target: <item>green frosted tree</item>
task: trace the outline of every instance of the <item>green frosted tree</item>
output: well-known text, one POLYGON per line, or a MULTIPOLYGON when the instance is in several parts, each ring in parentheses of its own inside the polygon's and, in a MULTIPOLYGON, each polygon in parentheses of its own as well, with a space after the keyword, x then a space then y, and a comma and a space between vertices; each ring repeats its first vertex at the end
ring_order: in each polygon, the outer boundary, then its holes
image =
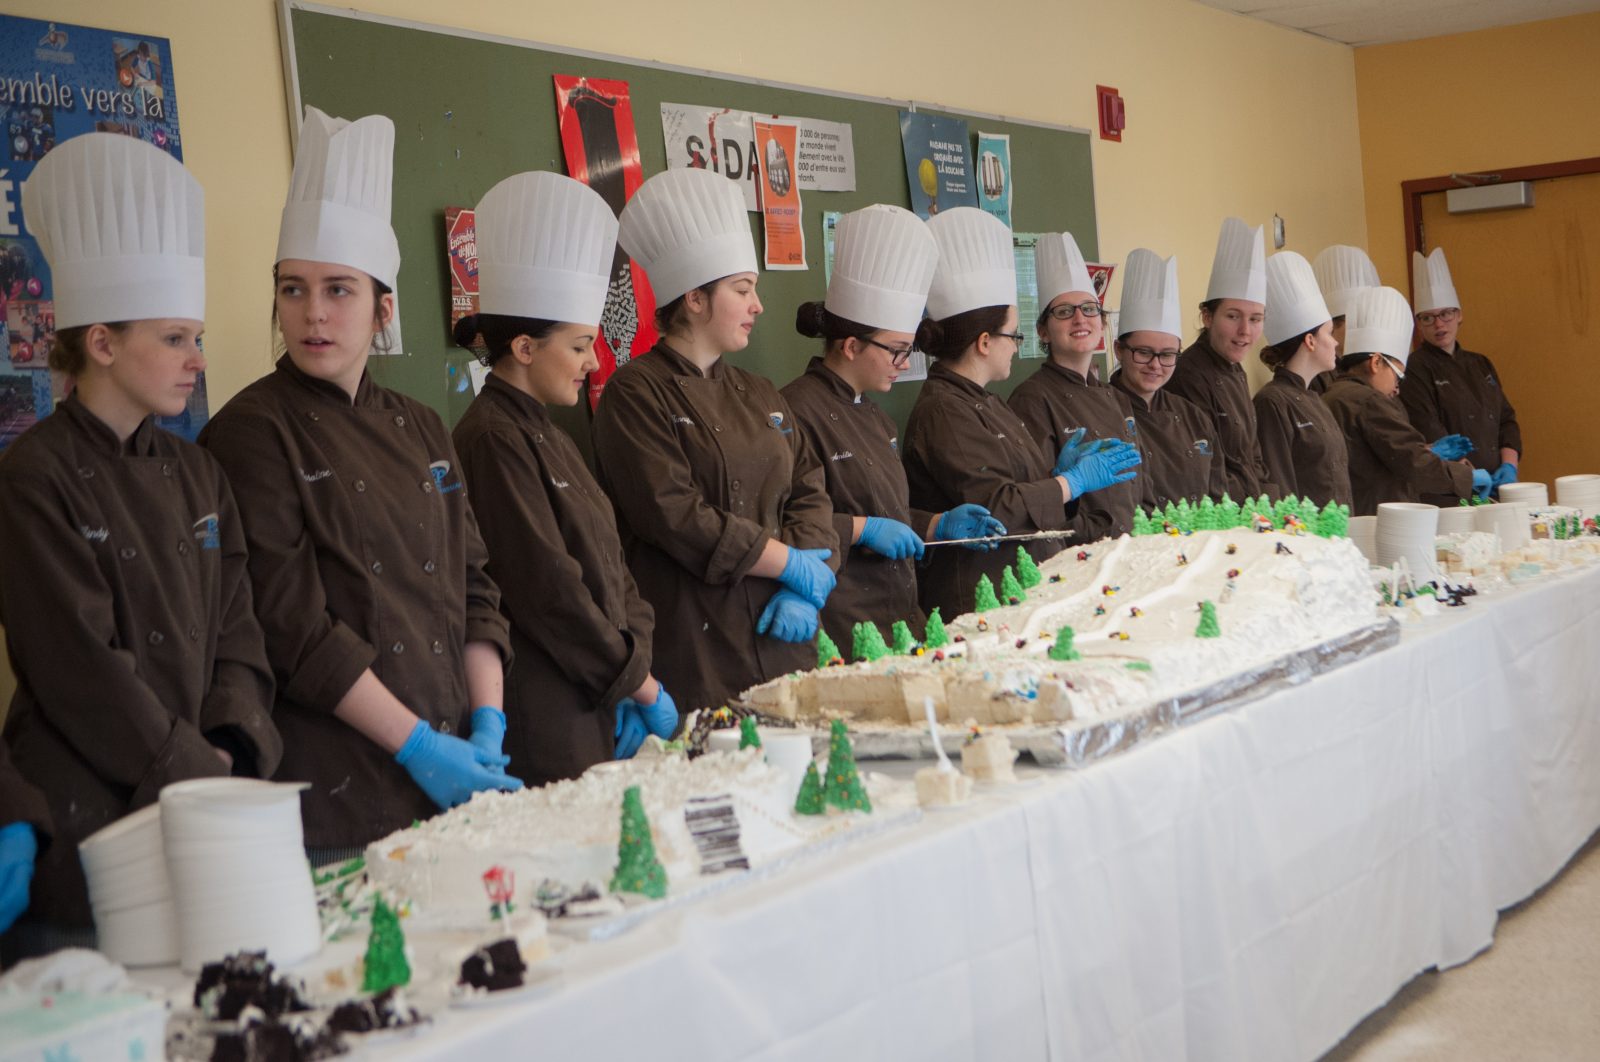
POLYGON ((1219 529, 1216 505, 1209 496, 1203 497, 1197 509, 1195 520, 1195 530, 1202 531, 1213 531, 1219 529))
POLYGON ((1136 507, 1133 517, 1131 532, 1134 537, 1145 536, 1155 532, 1150 518, 1141 507, 1136 507))
POLYGON ((740 720, 740 739, 739 750, 751 748, 761 748, 762 744, 759 734, 756 720, 754 716, 746 716, 740 720))
POLYGON ((996 596, 994 587, 988 575, 984 574, 980 577, 975 590, 975 602, 974 611, 981 613, 1001 606, 996 596))
POLYGON ((655 899, 662 899, 667 892, 668 880, 665 870, 657 858, 650 825, 642 801, 640 787, 632 786, 624 790, 617 867, 609 886, 610 891, 634 893, 655 899))
POLYGON ((1059 630, 1047 653, 1048 657, 1052 660, 1063 662, 1081 660, 1081 653, 1074 647, 1075 633, 1071 626, 1062 626, 1059 630))
POLYGON ((1182 532, 1191 532, 1195 531, 1194 520, 1194 511, 1186 498, 1181 498, 1175 508, 1175 526, 1182 532))
POLYGON ((1240 506, 1233 500, 1229 494, 1225 493, 1218 508, 1218 529, 1226 530, 1239 526, 1240 506))
POLYGON ((822 782, 814 761, 809 763, 797 794, 794 809, 795 813, 801 815, 823 815, 826 809, 822 782))
POLYGON ((852 655, 858 661, 875 661, 889 655, 890 651, 876 625, 868 620, 856 624, 853 629, 853 646, 852 655))
POLYGON ((928 649, 941 649, 949 644, 949 637, 942 619, 939 608, 935 607, 929 613, 925 629, 924 644, 928 649))
POLYGON ((824 668, 834 664, 843 662, 842 656, 836 644, 827 633, 819 624, 817 643, 818 667, 824 668))
POLYGON ((410 982, 412 974, 405 952, 405 938, 397 915, 381 895, 376 898, 372 912, 370 933, 365 955, 363 979, 363 992, 378 993, 391 988, 404 986, 410 982))
POLYGON ((1031 589, 1041 584, 1043 577, 1036 563, 1024 547, 1017 547, 1017 562, 1016 569, 1019 581, 1024 589, 1031 589))
POLYGON ((1006 605, 1021 604, 1026 598, 1026 594, 1011 566, 1007 565, 1003 570, 1000 593, 1006 605))
POLYGON ((1162 517, 1165 522, 1177 526, 1178 513, 1175 503, 1169 500, 1162 513, 1162 517))
POLYGON ((1200 603, 1201 618, 1195 632, 1196 638, 1218 638, 1221 634, 1216 613, 1215 605, 1211 601, 1207 600, 1200 603))
POLYGON ((897 655, 911 655, 916 650, 916 643, 913 635, 905 620, 896 620, 893 624, 891 632, 892 642, 892 652, 897 655))
POLYGON ((1350 508, 1346 505, 1329 502, 1332 508, 1328 521, 1327 537, 1348 537, 1349 524, 1351 513, 1350 508))
POLYGON ((1292 495, 1285 495, 1272 507, 1271 512, 1276 526, 1283 527, 1287 516, 1292 514, 1299 518, 1300 514, 1299 501, 1292 495))
POLYGON ((835 718, 831 724, 829 757, 823 796, 827 806, 844 810, 872 811, 871 802, 858 771, 851 742, 844 721, 835 718))

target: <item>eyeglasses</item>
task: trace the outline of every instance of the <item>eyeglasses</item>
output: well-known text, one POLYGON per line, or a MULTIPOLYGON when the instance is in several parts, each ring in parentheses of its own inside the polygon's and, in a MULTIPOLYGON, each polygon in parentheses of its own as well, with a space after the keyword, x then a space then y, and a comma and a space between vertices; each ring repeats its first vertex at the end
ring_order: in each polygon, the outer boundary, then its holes
POLYGON ((1405 372, 1403 365, 1395 358, 1386 354, 1380 356, 1383 362, 1395 376, 1399 380, 1404 380, 1405 372))
POLYGON ((1447 323, 1458 319, 1461 312, 1459 308, 1447 308, 1431 312, 1420 313, 1416 315, 1417 322, 1424 326, 1431 326, 1436 321, 1447 323))
POLYGON ((908 366, 912 356, 917 352, 915 347, 898 348, 889 346, 869 337, 862 337, 864 342, 888 352, 891 356, 891 363, 894 367, 903 368, 908 366))
POLYGON ((1047 312, 1050 318, 1057 321, 1066 321, 1071 319, 1075 313, 1081 313, 1084 318, 1091 320, 1104 316, 1105 312, 1102 306, 1098 302, 1090 301, 1078 305, 1068 304, 1062 304, 1051 307, 1047 312))
POLYGON ((994 332, 990 334, 1000 338, 1006 338, 1012 340, 1019 351, 1026 339, 1023 333, 994 332))
POLYGON ((1159 351, 1145 347, 1124 347, 1135 364, 1144 365, 1156 360, 1162 367, 1169 367, 1174 366, 1181 352, 1173 350, 1159 351))

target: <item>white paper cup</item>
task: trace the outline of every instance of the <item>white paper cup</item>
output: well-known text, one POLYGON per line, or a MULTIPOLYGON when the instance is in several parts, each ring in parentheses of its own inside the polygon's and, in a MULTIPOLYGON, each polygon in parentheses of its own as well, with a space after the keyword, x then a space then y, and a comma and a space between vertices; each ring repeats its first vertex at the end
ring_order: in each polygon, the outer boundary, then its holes
POLYGON ((1544 508, 1549 506, 1549 492, 1546 484, 1537 482, 1518 482, 1501 485, 1498 492, 1500 501, 1504 503, 1525 505, 1531 508, 1544 508))
POLYGON ((761 736, 766 762, 785 776, 789 781, 789 791, 797 794, 808 767, 813 761, 813 748, 811 735, 807 732, 801 733, 773 729, 761 731, 761 736))
POLYGON ((1440 507, 1438 518, 1438 533, 1443 534, 1463 533, 1474 531, 1475 525, 1474 508, 1467 506, 1440 507))

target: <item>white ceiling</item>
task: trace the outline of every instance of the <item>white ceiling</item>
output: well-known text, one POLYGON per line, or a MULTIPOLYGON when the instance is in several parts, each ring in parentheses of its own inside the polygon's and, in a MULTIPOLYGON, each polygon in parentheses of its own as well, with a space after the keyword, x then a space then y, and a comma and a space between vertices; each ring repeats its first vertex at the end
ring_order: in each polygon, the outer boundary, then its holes
POLYGON ((1561 17, 1600 10, 1600 0, 1198 0, 1203 4, 1355 46, 1403 41, 1561 17))

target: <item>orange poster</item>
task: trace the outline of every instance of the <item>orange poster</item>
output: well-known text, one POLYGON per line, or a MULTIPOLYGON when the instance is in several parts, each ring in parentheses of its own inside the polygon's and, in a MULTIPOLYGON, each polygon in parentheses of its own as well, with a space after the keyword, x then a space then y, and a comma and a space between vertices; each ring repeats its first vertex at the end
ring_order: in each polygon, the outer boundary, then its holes
POLYGON ((768 270, 806 270, 806 264, 799 184, 795 170, 797 129, 794 124, 756 119, 753 124, 760 170, 759 186, 764 225, 764 262, 768 270))

